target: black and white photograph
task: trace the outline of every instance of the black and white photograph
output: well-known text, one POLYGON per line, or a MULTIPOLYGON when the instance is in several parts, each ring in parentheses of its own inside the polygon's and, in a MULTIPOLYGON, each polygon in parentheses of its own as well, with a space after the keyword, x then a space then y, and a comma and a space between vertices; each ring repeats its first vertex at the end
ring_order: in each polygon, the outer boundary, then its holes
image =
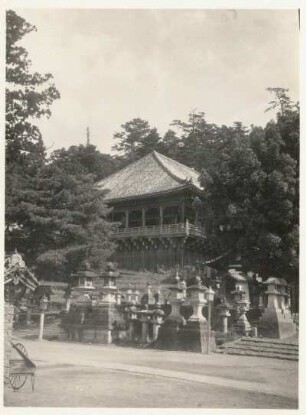
POLYGON ((180 6, 180 2, 133 7, 127 0, 126 7, 104 7, 80 1, 76 7, 48 3, 29 7, 7 1, 3 11, 5 55, 3 139, 3 259, 3 412, 8 414, 39 413, 48 407, 58 414, 64 409, 96 411, 133 409, 197 409, 200 414, 208 410, 260 410, 266 414, 273 410, 296 414, 303 400, 299 356, 299 317, 303 294, 299 284, 300 152, 300 39, 304 21, 298 1, 289 7, 256 8, 253 0, 245 8, 213 8, 180 6))

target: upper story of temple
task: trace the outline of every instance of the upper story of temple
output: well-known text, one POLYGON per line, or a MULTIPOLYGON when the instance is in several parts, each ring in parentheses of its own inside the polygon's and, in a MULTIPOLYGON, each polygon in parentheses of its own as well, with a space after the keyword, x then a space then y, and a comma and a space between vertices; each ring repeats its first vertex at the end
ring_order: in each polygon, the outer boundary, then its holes
POLYGON ((131 237, 184 236, 195 236, 205 238, 205 231, 198 214, 194 201, 203 197, 203 189, 200 182, 200 174, 194 170, 157 152, 153 151, 147 155, 97 183, 95 187, 106 192, 105 200, 108 205, 113 208, 111 214, 111 220, 120 224, 112 236, 118 239, 131 237))

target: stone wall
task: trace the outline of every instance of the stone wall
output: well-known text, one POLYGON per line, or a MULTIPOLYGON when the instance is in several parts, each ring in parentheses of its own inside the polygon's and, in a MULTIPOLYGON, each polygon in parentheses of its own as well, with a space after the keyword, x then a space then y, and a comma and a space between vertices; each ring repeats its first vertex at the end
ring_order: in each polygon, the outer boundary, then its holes
POLYGON ((6 385, 9 381, 9 364, 10 358, 12 351, 11 341, 12 339, 13 321, 14 315, 14 306, 9 304, 5 303, 4 316, 4 382, 6 385))

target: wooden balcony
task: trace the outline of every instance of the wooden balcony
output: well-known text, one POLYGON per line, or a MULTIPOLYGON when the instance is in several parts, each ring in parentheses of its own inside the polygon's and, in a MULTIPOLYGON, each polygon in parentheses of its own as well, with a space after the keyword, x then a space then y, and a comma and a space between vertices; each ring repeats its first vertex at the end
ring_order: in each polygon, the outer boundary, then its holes
POLYGON ((157 225, 140 227, 128 228, 119 228, 112 232, 112 238, 118 239, 126 237, 126 238, 149 237, 171 237, 175 236, 180 237, 191 236, 195 237, 206 238, 205 232, 203 227, 197 226, 188 222, 184 223, 180 223, 167 225, 157 225))

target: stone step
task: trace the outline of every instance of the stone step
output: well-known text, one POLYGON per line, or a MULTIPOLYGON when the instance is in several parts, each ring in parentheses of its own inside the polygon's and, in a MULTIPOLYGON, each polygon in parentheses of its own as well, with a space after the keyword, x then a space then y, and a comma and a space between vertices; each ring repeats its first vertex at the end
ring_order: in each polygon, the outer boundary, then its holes
POLYGON ((248 350, 230 349, 224 350, 226 349, 220 350, 220 349, 215 352, 219 353, 228 354, 246 356, 252 356, 263 357, 280 359, 287 360, 298 361, 298 356, 296 355, 283 354, 263 352, 257 351, 248 350))
POLYGON ((235 341, 224 344, 218 347, 218 352, 226 354, 231 354, 251 356, 256 356, 276 358, 290 360, 298 360, 298 338, 293 338, 286 340, 275 339, 265 338, 252 338, 244 337, 235 341))
POLYGON ((254 343, 267 343, 275 345, 282 345, 290 347, 294 347, 298 348, 298 339, 296 338, 287 340, 285 339, 274 339, 270 338, 252 337, 253 338, 247 337, 242 337, 240 340, 240 341, 249 343, 253 342, 254 343))
POLYGON ((288 345, 283 344, 279 344, 271 342, 252 342, 242 341, 238 343, 246 347, 268 348, 271 348, 279 350, 285 350, 298 351, 299 349, 297 345, 293 345, 287 344, 288 345))
POLYGON ((259 347, 242 344, 240 343, 235 343, 237 344, 228 345, 224 347, 219 348, 227 351, 228 350, 232 350, 251 351, 263 353, 274 353, 283 355, 287 355, 298 356, 298 352, 297 350, 287 349, 282 349, 270 347, 259 347))

